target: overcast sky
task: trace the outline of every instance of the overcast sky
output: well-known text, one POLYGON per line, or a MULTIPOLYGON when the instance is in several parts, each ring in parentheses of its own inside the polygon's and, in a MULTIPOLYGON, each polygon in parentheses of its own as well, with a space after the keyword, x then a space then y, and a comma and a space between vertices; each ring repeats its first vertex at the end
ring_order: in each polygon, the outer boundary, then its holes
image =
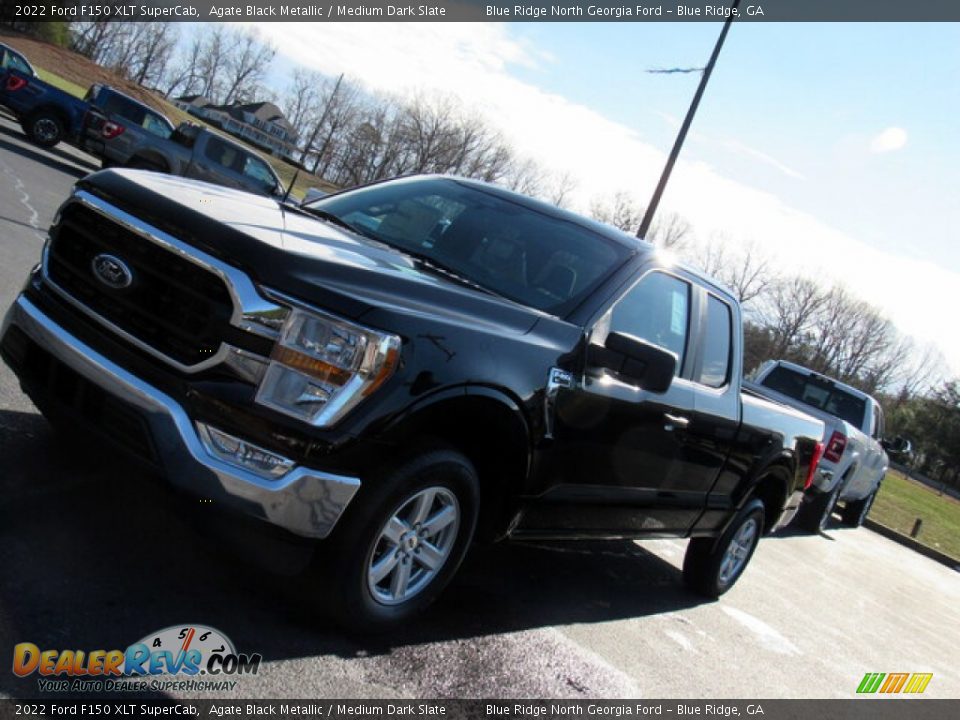
MULTIPOLYGON (((756 242, 782 266, 843 282, 886 312, 902 331, 940 346, 955 372, 960 372, 960 337, 952 318, 960 303, 960 140, 957 133, 960 114, 960 24, 776 24, 734 24, 662 205, 689 218, 702 238, 718 230, 733 242, 756 242)), ((274 74, 278 82, 295 63, 329 74, 344 73, 371 88, 403 94, 432 89, 454 94, 495 123, 520 151, 556 171, 570 171, 577 179, 580 210, 596 195, 626 188, 643 202, 649 197, 697 83, 698 74, 649 74, 646 69, 703 66, 721 27, 712 23, 536 23, 518 24, 264 23, 259 30, 280 48, 274 74)))

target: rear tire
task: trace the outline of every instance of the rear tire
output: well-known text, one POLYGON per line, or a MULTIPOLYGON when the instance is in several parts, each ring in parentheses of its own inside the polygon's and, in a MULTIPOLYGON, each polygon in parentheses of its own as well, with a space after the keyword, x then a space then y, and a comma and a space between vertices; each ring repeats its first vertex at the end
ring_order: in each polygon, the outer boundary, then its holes
POLYGON ((737 581, 753 556, 764 528, 764 505, 760 499, 754 497, 741 509, 720 538, 694 538, 689 541, 683 564, 683 579, 688 588, 704 597, 715 599, 729 590, 737 581))
POLYGON ((818 533, 824 530, 835 508, 840 495, 842 484, 841 480, 831 493, 817 493, 809 499, 805 499, 798 512, 793 524, 802 530, 811 533, 818 533))
POLYGON ((464 557, 474 534, 479 506, 479 483, 475 469, 468 459, 453 449, 433 449, 409 460, 394 471, 368 481, 358 492, 329 542, 322 543, 318 550, 318 576, 324 580, 318 591, 337 621, 348 628, 364 632, 377 632, 409 619, 431 604, 453 577, 464 557))
POLYGON ((56 113, 45 110, 40 110, 27 117, 22 126, 26 135, 34 144, 46 148, 50 148, 56 145, 64 138, 64 125, 61 119, 56 113))
POLYGON ((848 502, 841 512, 841 519, 844 525, 853 528, 858 528, 863 524, 869 513, 879 489, 879 485, 866 497, 858 501, 848 502))

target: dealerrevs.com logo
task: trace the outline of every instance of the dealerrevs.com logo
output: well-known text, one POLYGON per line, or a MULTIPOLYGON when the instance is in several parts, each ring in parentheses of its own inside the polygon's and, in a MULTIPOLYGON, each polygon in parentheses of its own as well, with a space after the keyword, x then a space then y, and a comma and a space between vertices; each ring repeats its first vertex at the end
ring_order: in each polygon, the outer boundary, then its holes
POLYGON ((203 625, 187 624, 169 627, 147 636, 123 650, 104 650, 42 649, 34 643, 25 642, 15 645, 13 656, 13 674, 22 678, 38 675, 38 689, 44 692, 191 691, 234 690, 237 684, 236 675, 257 675, 262 658, 261 654, 239 654, 231 640, 219 630, 203 625))

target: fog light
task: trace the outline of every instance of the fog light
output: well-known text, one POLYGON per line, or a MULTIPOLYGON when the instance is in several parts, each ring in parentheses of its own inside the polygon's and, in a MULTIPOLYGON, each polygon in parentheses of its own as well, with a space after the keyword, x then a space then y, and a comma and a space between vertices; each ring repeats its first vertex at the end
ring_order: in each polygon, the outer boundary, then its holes
POLYGON ((266 479, 279 479, 294 467, 295 463, 289 459, 205 424, 197 422, 197 428, 201 439, 207 451, 213 456, 231 465, 254 473, 266 479))

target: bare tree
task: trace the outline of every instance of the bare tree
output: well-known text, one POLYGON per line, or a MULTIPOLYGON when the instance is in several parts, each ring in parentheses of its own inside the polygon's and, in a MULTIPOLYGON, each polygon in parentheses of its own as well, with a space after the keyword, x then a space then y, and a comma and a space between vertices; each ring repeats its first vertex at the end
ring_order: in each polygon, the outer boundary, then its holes
POLYGON ((895 405, 901 405, 911 398, 929 394, 934 388, 947 380, 948 372, 945 358, 935 345, 927 343, 920 347, 912 340, 908 339, 908 359, 900 368, 900 372, 897 378, 898 386, 894 396, 895 405))
POLYGON ((306 126, 310 128, 303 145, 301 162, 305 162, 309 154, 314 156, 313 174, 329 178, 339 143, 346 142, 345 135, 352 124, 359 110, 359 90, 350 83, 345 81, 342 74, 334 81, 325 78, 317 87, 317 98, 311 118, 306 126))
POLYGON ((199 53, 197 59, 196 75, 201 79, 197 93, 216 103, 221 103, 222 97, 223 77, 226 71, 230 49, 230 41, 227 30, 223 25, 204 26, 203 33, 197 41, 199 45, 199 53))
POLYGON ((728 269, 732 259, 728 255, 728 245, 726 237, 721 233, 712 233, 709 239, 705 242, 700 242, 684 249, 683 255, 688 262, 702 270, 706 274, 719 279, 728 269))
POLYGON ((163 22, 124 22, 103 20, 72 23, 71 29, 71 49, 141 85, 154 85, 160 82, 178 41, 179 31, 175 23, 163 22))
MULTIPOLYGON (((673 212, 664 214, 662 212, 652 224, 645 238, 646 240, 659 247, 676 251, 680 251, 690 240, 692 235, 692 228, 688 221, 678 214, 673 212)), ((647 208, 643 208, 644 214, 647 208)))
POLYGON ((276 53, 276 49, 272 44, 262 41, 256 29, 249 31, 237 31, 228 35, 229 48, 224 65, 224 87, 223 104, 252 101, 261 90, 261 84, 276 53))
POLYGON ((769 330, 771 345, 768 356, 774 358, 785 358, 789 354, 797 356, 790 350, 803 347, 810 337, 813 323, 820 309, 826 301, 826 294, 818 283, 813 280, 798 276, 779 279, 771 285, 758 312, 762 324, 769 330))
POLYGON ((536 196, 540 195, 543 190, 544 173, 541 167, 533 160, 529 158, 514 160, 510 165, 502 181, 505 186, 511 190, 525 195, 536 196))
POLYGON ((708 244, 707 256, 716 253, 712 260, 713 267, 709 268, 708 272, 717 278, 729 288, 742 305, 749 305, 760 297, 776 279, 769 260, 752 242, 741 246, 735 250, 730 250, 730 244, 722 234, 715 234, 712 242, 708 244))
POLYGON ((122 27, 121 23, 108 20, 99 20, 97 21, 82 21, 72 23, 70 29, 70 49, 81 54, 97 63, 101 62, 104 55, 110 52, 122 27))
MULTIPOLYGON (((645 206, 634 199, 627 191, 620 190, 608 197, 595 198, 591 203, 589 212, 593 218, 631 234, 637 233, 646 210, 645 206)), ((658 247, 675 251, 681 251, 692 239, 692 228, 688 221, 677 213, 661 214, 651 226, 645 239, 658 247)))
POLYGON ((141 27, 136 40, 139 50, 130 60, 127 76, 137 84, 155 86, 161 82, 179 39, 179 29, 175 23, 165 22, 154 22, 150 23, 136 23, 141 27))
POLYGON ((203 39, 199 36, 195 36, 184 50, 168 64, 163 80, 165 96, 199 94, 203 81, 201 70, 201 60, 204 50, 203 39))
POLYGON ((570 196, 577 189, 579 182, 572 173, 569 172, 553 173, 547 180, 546 199, 551 203, 561 208, 568 207, 570 196))
POLYGON ((306 128, 314 117, 318 114, 321 100, 320 92, 323 82, 323 77, 318 73, 299 67, 294 70, 291 81, 280 103, 285 116, 294 128, 306 128))
POLYGON ((613 226, 625 232, 635 234, 643 217, 644 208, 632 198, 627 191, 619 190, 612 197, 602 198, 595 198, 591 203, 589 212, 594 219, 613 226))
POLYGON ((485 123, 479 115, 469 114, 461 118, 461 146, 456 161, 450 171, 456 174, 489 182, 505 184, 510 173, 515 159, 514 152, 498 132, 485 123))

